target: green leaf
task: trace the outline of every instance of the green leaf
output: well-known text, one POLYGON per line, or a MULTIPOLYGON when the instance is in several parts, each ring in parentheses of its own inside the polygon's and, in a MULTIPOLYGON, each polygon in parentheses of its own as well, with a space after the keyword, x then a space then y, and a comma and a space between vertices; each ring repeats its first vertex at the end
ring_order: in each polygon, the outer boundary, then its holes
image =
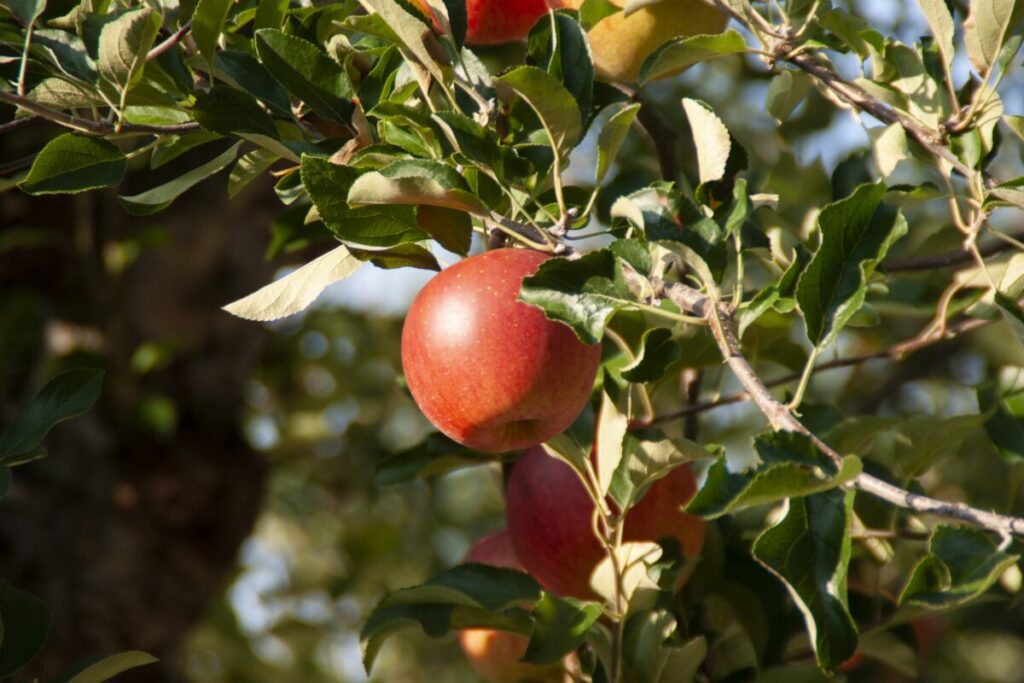
POLYGON ((907 224, 901 213, 880 203, 886 190, 882 183, 861 185, 848 197, 825 206, 818 215, 817 224, 821 234, 821 244, 801 276, 797 286, 797 299, 804 315, 807 335, 813 344, 820 347, 830 343, 863 303, 866 295, 868 279, 893 243, 907 232, 907 224))
POLYGON ((236 157, 241 143, 237 143, 213 159, 173 180, 144 192, 133 196, 119 196, 118 200, 127 211, 135 215, 149 215, 160 211, 166 208, 179 196, 198 183, 228 166, 236 157))
POLYGON ((624 281, 618 257, 608 250, 597 250, 572 261, 561 258, 549 259, 542 263, 535 274, 523 279, 519 300, 541 308, 549 319, 563 322, 571 326, 580 340, 587 344, 597 343, 602 337, 605 325, 614 312, 635 303, 624 281))
POLYGON ((365 666, 369 671, 384 641, 395 632, 417 625, 430 637, 441 637, 454 629, 477 628, 494 628, 528 635, 531 631, 531 619, 517 604, 534 602, 541 598, 540 586, 528 575, 515 570, 477 564, 464 564, 451 569, 421 585, 397 591, 385 597, 371 613, 360 634, 365 666))
POLYGON ((312 43, 274 29, 263 29, 256 32, 254 41, 260 61, 275 80, 283 87, 308 105, 314 111, 324 117, 347 125, 353 109, 352 99, 354 92, 348 77, 338 64, 329 58, 322 50, 312 43))
POLYGON ((985 0, 970 3, 970 12, 963 25, 965 42, 969 59, 976 72, 984 78, 998 57, 1006 36, 1015 32, 1024 7, 1016 7, 1016 0, 985 0))
POLYGON ((428 49, 424 41, 427 36, 432 36, 432 32, 424 20, 406 11, 394 0, 362 0, 363 4, 381 17, 402 43, 415 58, 421 64, 430 72, 433 77, 440 81, 444 81, 444 74, 440 65, 428 49))
POLYGON ((441 267, 436 258, 430 251, 419 243, 407 242, 384 248, 357 248, 349 245, 349 252, 356 258, 362 261, 369 261, 379 268, 384 269, 393 269, 409 267, 435 271, 440 271, 441 267))
POLYGON ((12 587, 6 580, 0 579, 0 617, 4 626, 2 630, 3 639, 0 643, 0 680, 19 670, 35 658, 41 650, 47 638, 51 623, 50 615, 44 603, 35 596, 12 587))
POLYGON ((1011 413, 1005 400, 997 394, 995 388, 990 385, 984 385, 976 389, 979 410, 985 415, 989 416, 984 425, 986 432, 1002 457, 1008 462, 1024 464, 1024 421, 1011 413))
POLYGON ((667 328, 652 328, 645 331, 642 338, 640 350, 633 362, 621 369, 621 376, 628 381, 638 383, 652 382, 661 379, 669 366, 682 358, 682 349, 674 339, 671 330, 667 328))
POLYGON ((301 169, 302 182, 325 224, 342 240, 377 247, 387 247, 410 241, 424 238, 424 234, 416 228, 413 211, 409 207, 391 205, 387 202, 382 202, 383 206, 350 208, 347 199, 353 186, 364 172, 351 167, 334 164, 325 158, 303 155, 301 169))
POLYGON ((610 116, 600 132, 598 138, 596 152, 597 159, 595 169, 595 187, 600 187, 607 173, 619 151, 627 133, 640 110, 640 104, 624 105, 612 104, 609 108, 616 108, 615 113, 610 116))
POLYGON ((578 16, 580 24, 585 30, 588 30, 605 18, 619 12, 621 8, 609 0, 583 0, 578 10, 578 16))
POLYGON ((754 447, 759 459, 758 464, 740 472, 729 472, 724 455, 711 465, 707 473, 705 483, 685 508, 687 512, 711 519, 745 508, 828 491, 853 480, 862 470, 860 459, 855 456, 845 456, 838 468, 832 460, 820 452, 808 436, 793 432, 769 432, 754 438, 754 447))
POLYGON ((101 76, 121 93, 127 91, 141 79, 146 57, 154 42, 162 23, 162 17, 149 7, 126 12, 104 26, 100 34, 98 51, 97 68, 101 76))
POLYGON ((123 672, 159 661, 156 657, 142 651, 126 651, 106 657, 82 670, 69 679, 67 683, 101 683, 109 680, 123 672))
POLYGON ((855 492, 834 490, 803 498, 790 499, 788 513, 779 523, 762 533, 754 543, 752 551, 754 558, 783 581, 803 615, 818 664, 823 669, 831 671, 852 656, 857 646, 857 628, 847 608, 846 581, 851 549, 850 528, 855 492))
POLYGON ((229 175, 228 186, 228 195, 229 199, 233 198, 246 187, 270 168, 280 157, 276 154, 264 148, 259 148, 251 151, 239 158, 229 175))
POLYGON ((195 119, 203 128, 224 135, 233 135, 253 142, 277 155, 298 163, 300 156, 279 140, 278 132, 269 114, 261 108, 254 97, 243 91, 224 85, 215 85, 209 92, 197 94, 193 112, 195 119))
POLYGON ((1003 120, 1014 134, 1024 142, 1024 116, 1014 115, 1004 115, 1003 120))
POLYGON ((931 31, 937 47, 947 67, 952 64, 954 53, 954 28, 953 19, 945 0, 916 0, 925 18, 931 31))
POLYGON ((403 160, 391 164, 381 169, 363 174, 353 182, 348 195, 348 202, 353 205, 385 205, 396 204, 427 205, 459 210, 481 216, 489 216, 489 211, 482 201, 470 192, 462 177, 450 167, 442 163, 423 160, 403 160))
POLYGON ((899 603, 934 609, 947 609, 964 604, 978 597, 996 582, 1000 575, 1019 560, 1019 556, 1008 554, 998 549, 995 542, 985 533, 976 529, 943 525, 935 529, 929 541, 928 553, 915 566, 899 598, 899 603))
POLYGON ((235 87, 244 90, 265 104, 277 115, 288 117, 292 115, 287 91, 274 79, 263 65, 253 55, 233 50, 222 50, 216 54, 216 68, 219 76, 235 87))
POLYGON ((569 153, 578 142, 582 131, 582 121, 576 101, 566 88, 553 76, 535 67, 522 66, 513 69, 494 79, 499 96, 507 100, 511 93, 518 95, 534 110, 544 128, 553 149, 560 158, 567 158, 569 153))
POLYGON ((47 5, 46 0, 4 0, 0 5, 8 9, 14 16, 22 26, 27 27, 34 23, 37 18, 42 14, 47 5))
POLYGON ((625 453, 614 474, 609 493, 620 509, 627 509, 633 506, 655 481, 667 475, 676 467, 685 463, 714 457, 712 453, 697 443, 684 438, 670 437, 656 427, 628 432, 623 443, 625 453))
POLYGON ((106 186, 116 185, 122 180, 126 167, 126 158, 119 148, 103 139, 72 133, 65 133, 50 140, 37 155, 26 178, 18 185, 25 191, 31 194, 75 193, 106 186))
POLYGON ((582 27, 566 13, 560 11, 549 13, 547 21, 537 21, 530 31, 528 38, 528 60, 560 81, 577 102, 583 123, 589 120, 593 96, 594 72, 589 45, 582 27))
POLYGON ((215 63, 215 54, 219 37, 224 28, 228 13, 232 4, 232 0, 198 0, 192 15, 191 34, 200 53, 206 59, 212 70, 215 63))
POLYGON ((416 223, 418 227, 432 237, 444 248, 454 253, 464 256, 468 254, 471 245, 472 235, 472 221, 467 213, 450 208, 421 205, 416 210, 416 223))
POLYGON ((770 81, 766 96, 766 108, 769 114, 779 122, 786 120, 789 116, 803 100, 812 87, 812 82, 809 76, 801 71, 782 70, 770 81))
POLYGON ((353 257, 344 246, 338 246, 296 270, 247 296, 223 307, 225 311, 244 319, 262 321, 275 320, 302 311, 312 303, 327 286, 352 274, 363 263, 353 257))
POLYGON ((534 607, 532 613, 535 625, 522 661, 540 665, 557 663, 566 655, 576 650, 583 642, 589 629, 603 613, 601 606, 595 603, 583 602, 570 598, 560 598, 545 593, 534 607))
POLYGON ((639 679, 653 683, 692 683, 708 653, 708 645, 705 636, 697 636, 677 645, 679 630, 675 617, 667 610, 658 609, 644 611, 627 619, 624 652, 624 657, 639 679))
POLYGON ((641 85, 672 75, 689 66, 708 59, 745 52, 747 47, 741 34, 731 28, 719 34, 705 34, 675 38, 663 44, 645 58, 640 68, 639 79, 641 85))
POLYGON ((473 466, 501 459, 499 455, 469 450, 439 433, 435 432, 430 434, 421 444, 385 459, 376 467, 375 480, 379 486, 390 486, 421 478, 441 474, 464 467, 473 466))
POLYGON ((43 388, 25 407, 17 419, 0 434, 0 463, 7 462, 35 451, 48 431, 58 423, 81 414, 88 410, 99 397, 102 385, 103 371, 92 369, 76 369, 61 374, 49 381, 43 388))

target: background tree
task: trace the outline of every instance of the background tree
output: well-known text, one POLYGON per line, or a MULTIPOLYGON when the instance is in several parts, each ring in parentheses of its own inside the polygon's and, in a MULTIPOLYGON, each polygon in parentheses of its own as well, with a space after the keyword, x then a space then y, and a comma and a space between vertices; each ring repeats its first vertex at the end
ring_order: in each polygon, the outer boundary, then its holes
POLYGON ((458 1, 351 0, 320 6, 205 0, 192 4, 9 2, 0 22, 3 169, 2 318, 4 435, 0 440, 1 537, 3 576, 0 678, 31 660, 45 634, 42 606, 22 590, 44 597, 54 622, 46 650, 26 671, 50 680, 82 657, 142 649, 161 657, 138 680, 348 680, 362 677, 357 646, 379 680, 472 679, 452 637, 441 648, 414 629, 383 639, 413 622, 435 637, 454 627, 508 628, 530 638, 526 658, 545 664, 575 651, 574 675, 595 680, 813 680, 831 671, 866 680, 1013 680, 1020 668, 1020 371, 1021 215, 1020 3, 702 2, 730 22, 722 33, 675 38, 645 57, 632 84, 603 82, 614 70, 597 62, 600 29, 667 6, 588 0, 537 20, 525 42, 487 49, 463 45, 476 10, 458 1), (411 268, 434 269, 487 244, 535 248, 555 255, 523 284, 521 298, 601 347, 603 364, 589 409, 546 449, 578 471, 600 505, 596 528, 607 551, 608 600, 581 601, 549 594, 514 570, 456 568, 470 541, 503 525, 499 457, 464 450, 431 431, 397 380, 399 324, 383 316, 322 309, 260 329, 220 312, 265 321, 301 312, 333 281, 350 297, 369 268, 390 269, 372 286, 391 292, 411 268), (643 498, 646 483, 681 465, 698 470, 700 489, 686 510, 708 521, 699 561, 674 547, 622 545, 619 512, 643 498), (99 403, 44 442, 52 457, 25 467, 53 422, 85 411, 98 395, 99 403), (262 255, 300 267, 274 282, 262 255), (239 577, 218 600, 242 541, 239 577), (585 467, 597 432, 595 476, 585 467))

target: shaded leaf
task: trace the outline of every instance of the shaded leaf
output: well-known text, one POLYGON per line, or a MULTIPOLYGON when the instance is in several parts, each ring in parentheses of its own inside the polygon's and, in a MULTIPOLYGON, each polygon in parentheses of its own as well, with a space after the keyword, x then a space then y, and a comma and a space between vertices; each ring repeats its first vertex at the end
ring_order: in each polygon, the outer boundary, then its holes
POLYGON ((539 20, 532 28, 528 37, 528 55, 532 63, 560 81, 577 102, 584 125, 590 117, 593 94, 594 73, 589 46, 582 27, 565 12, 552 12, 547 17, 548 21, 539 20))
POLYGON ((788 513, 779 523, 762 533, 755 542, 752 550, 754 558, 783 581, 803 615, 819 667, 831 671, 852 656, 857 646, 857 628, 847 608, 846 581, 851 549, 850 528, 854 496, 854 491, 833 490, 802 498, 790 499, 788 513))
POLYGON ((200 53, 212 68, 215 63, 215 56, 218 38, 223 30, 227 16, 233 0, 198 0, 192 15, 191 35, 200 53))
POLYGON ((126 167, 126 158, 119 148, 103 139, 72 133, 65 133, 50 140, 36 156, 27 176, 19 185, 22 189, 31 194, 73 193, 118 184, 123 177, 126 167))
POLYGON ((619 151, 627 133, 640 109, 640 104, 630 105, 610 105, 618 110, 611 115, 599 133, 596 150, 597 160, 595 168, 595 186, 600 186, 619 151))
POLYGON ((329 58, 319 47, 307 41, 275 29, 261 29, 255 33, 254 41, 260 61, 275 80, 283 87, 305 103, 318 114, 339 123, 347 123, 353 109, 352 99, 354 92, 348 77, 338 64, 329 58))
POLYGON ((687 462, 712 458, 713 454, 695 441, 679 437, 670 437, 658 428, 647 428, 643 430, 634 430, 627 433, 624 442, 624 455, 614 473, 609 493, 620 509, 627 509, 637 502, 653 483, 667 475, 676 467, 687 462))
POLYGON ((600 604, 583 602, 570 598, 560 598, 545 593, 534 607, 532 613, 535 624, 523 660, 535 664, 552 664, 561 660, 564 656, 577 649, 583 642, 589 629, 603 613, 600 604))
POLYGON ((943 525, 935 529, 929 541, 928 554, 920 560, 914 568, 899 598, 900 603, 935 609, 945 609, 957 606, 975 599, 987 590, 1005 570, 1017 562, 1020 556, 1008 554, 998 549, 994 540, 981 530, 943 525))
POLYGON ((634 361, 621 369, 621 376, 628 381, 641 383, 652 382, 662 378, 668 367, 682 358, 682 350, 678 343, 673 339, 672 331, 667 328, 651 328, 644 332, 641 342, 641 347, 634 361))
POLYGON ((419 228, 432 237, 444 248, 455 253, 463 256, 467 255, 471 245, 472 235, 472 221, 467 213, 450 208, 423 205, 416 208, 416 223, 419 228))
POLYGON ((675 38, 663 44, 645 58, 640 68, 639 81, 641 85, 672 75, 689 66, 707 59, 746 52, 746 45, 741 34, 731 28, 722 33, 716 34, 706 34, 675 38))
POLYGON ((45 604, 35 596, 12 587, 6 580, 0 579, 0 617, 3 621, 3 639, 0 643, 0 680, 19 670, 31 661, 41 650, 49 633, 51 619, 45 604))
POLYGON ((559 81, 549 74, 532 66, 523 66, 512 69, 493 80, 500 96, 507 100, 512 92, 518 95, 534 110, 541 122, 553 147, 558 155, 566 157, 579 140, 582 130, 580 111, 574 98, 559 81))
POLYGON ((807 436, 793 432, 769 432, 755 437, 754 446, 760 462, 756 465, 742 472, 729 472, 724 455, 711 465, 707 473, 705 483, 685 508, 687 512, 711 519, 745 508, 827 491, 853 480, 862 471, 861 460, 855 456, 845 456, 838 468, 832 460, 820 452, 807 436))
POLYGON ((241 143, 237 143, 215 158, 173 180, 137 195, 129 196, 119 196, 118 200, 127 211, 135 215, 146 215, 158 212, 168 207, 177 197, 208 177, 224 169, 235 159, 241 143))
POLYGON ((0 434, 0 463, 22 458, 37 449, 46 433, 58 423, 81 414, 88 410, 99 397, 104 374, 102 370, 88 369, 76 369, 64 373, 50 380, 36 396, 28 402, 17 419, 0 434))
POLYGON ((766 96, 766 108, 769 114, 778 121, 785 121, 789 116, 804 99, 812 86, 812 82, 809 76, 802 72, 783 70, 771 79, 766 96))
POLYGON ((499 455, 488 453, 482 453, 470 450, 439 433, 435 432, 430 434, 423 442, 412 448, 384 459, 376 468, 375 481, 380 486, 389 486, 406 482, 418 478, 441 474, 464 467, 472 466, 501 459, 499 455))
POLYGON ((22 26, 28 27, 42 14, 45 9, 47 4, 46 0, 5 0, 1 5, 10 11, 22 26))
POLYGON ((441 266, 430 250, 418 243, 408 242, 385 248, 365 249, 349 246, 350 254, 361 261, 368 261, 379 268, 386 269, 393 269, 409 267, 435 271, 441 270, 441 266))
POLYGON ((98 51, 97 68, 101 76, 117 88, 118 92, 129 90, 141 77, 147 53, 152 47, 162 22, 161 16, 149 7, 126 12, 104 26, 100 34, 98 51))

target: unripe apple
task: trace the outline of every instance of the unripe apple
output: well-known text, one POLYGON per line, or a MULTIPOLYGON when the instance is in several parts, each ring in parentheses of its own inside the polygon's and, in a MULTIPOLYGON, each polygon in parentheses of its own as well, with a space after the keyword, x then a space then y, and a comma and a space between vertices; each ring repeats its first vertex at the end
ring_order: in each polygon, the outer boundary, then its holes
MULTIPOLYGON (((592 600, 596 595, 590 586, 591 574, 607 554, 594 535, 592 520, 594 505, 577 474, 566 464, 537 447, 524 451, 512 468, 506 491, 506 512, 509 531, 516 553, 527 570, 546 590, 559 595, 592 600)), ((665 537, 672 537, 678 540, 686 557, 693 557, 701 551, 704 539, 704 522, 699 518, 682 512, 680 507, 691 499, 696 490, 695 477, 689 465, 682 465, 654 483, 640 501, 626 516, 623 538, 625 542, 656 541, 665 537)))
MULTIPOLYGON (((467 28, 465 42, 471 45, 487 45, 511 42, 525 38, 533 24, 548 11, 546 0, 466 0, 467 28)), ((411 0, 425 16, 433 18, 424 0, 411 0)), ((433 21, 436 30, 438 22, 433 21)))
MULTIPOLYGON (((591 28, 587 34, 596 73, 605 80, 621 82, 636 82, 643 60, 663 43, 675 37, 720 33, 725 26, 728 17, 699 0, 662 0, 637 10, 627 17, 621 12, 607 16, 591 28)), ((564 8, 578 10, 584 0, 548 0, 553 9, 564 8)), ((613 4, 621 8, 626 0, 609 0, 613 4)))
MULTIPOLYGON (((526 681, 541 683, 562 683, 568 679, 566 667, 562 664, 542 666, 521 662, 529 641, 525 637, 513 633, 488 629, 467 629, 459 632, 459 641, 465 655, 476 672, 488 683, 519 683, 526 681)), ((464 561, 523 570, 515 554, 507 530, 503 530, 477 540, 470 550, 464 561)))
POLYGON ((547 256, 539 252, 519 249, 498 249, 465 259, 439 273, 423 287, 411 304, 403 328, 401 347, 403 369, 412 396, 426 417, 444 434, 470 448, 487 452, 516 450, 540 444, 565 430, 579 414, 589 397, 600 360, 600 345, 583 345, 568 326, 548 320, 542 311, 516 300, 523 277, 532 274, 547 256))

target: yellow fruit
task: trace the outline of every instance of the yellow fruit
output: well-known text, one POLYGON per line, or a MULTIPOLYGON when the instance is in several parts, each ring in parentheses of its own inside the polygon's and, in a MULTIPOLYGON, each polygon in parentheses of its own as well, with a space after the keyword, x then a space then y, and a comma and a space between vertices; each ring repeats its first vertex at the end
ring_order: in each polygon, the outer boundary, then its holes
MULTIPOLYGON (((720 33, 724 28, 728 17, 698 0, 662 0, 626 16, 620 12, 604 18, 591 28, 588 35, 596 73, 605 80, 623 82, 636 82, 643 60, 663 43, 675 37, 720 33)), ((584 0, 548 0, 552 8, 578 9, 584 0)), ((626 0, 610 0, 614 5, 622 7, 626 0)))

